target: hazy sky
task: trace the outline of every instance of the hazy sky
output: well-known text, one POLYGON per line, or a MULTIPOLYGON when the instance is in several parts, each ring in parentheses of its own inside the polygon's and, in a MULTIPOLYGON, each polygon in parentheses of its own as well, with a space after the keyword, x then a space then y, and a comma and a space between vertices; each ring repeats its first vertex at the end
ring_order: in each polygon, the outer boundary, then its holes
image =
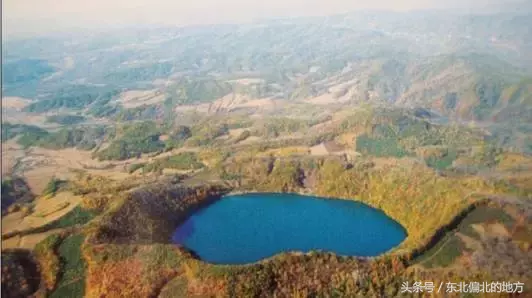
POLYGON ((246 22, 256 18, 330 14, 363 9, 389 9, 402 11, 416 9, 445 8, 479 8, 520 1, 524 0, 366 0, 362 1, 356 0, 172 0, 3 0, 2 18, 3 32, 8 34, 19 33, 43 33, 55 30, 66 30, 78 28, 87 28, 130 25, 135 24, 169 24, 176 25, 233 22, 246 22))

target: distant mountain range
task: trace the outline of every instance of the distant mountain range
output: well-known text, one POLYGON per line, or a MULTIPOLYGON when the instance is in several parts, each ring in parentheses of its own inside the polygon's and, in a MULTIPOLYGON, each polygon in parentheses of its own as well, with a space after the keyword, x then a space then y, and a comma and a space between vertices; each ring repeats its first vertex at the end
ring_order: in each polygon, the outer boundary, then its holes
POLYGON ((468 15, 437 11, 400 13, 390 12, 358 12, 325 17, 296 18, 251 24, 198 26, 181 28, 150 28, 134 30, 114 30, 106 33, 49 37, 10 41, 4 46, 3 94, 26 97, 39 101, 27 108, 32 112, 61 107, 80 109, 86 108, 100 98, 109 98, 98 103, 105 106, 120 106, 111 95, 130 89, 157 89, 167 98, 166 107, 212 101, 234 91, 252 97, 304 100, 326 96, 342 102, 381 102, 434 109, 446 115, 466 120, 489 121, 531 122, 530 103, 530 79, 532 75, 532 14, 525 9, 515 13, 482 14, 468 15), (255 78, 254 83, 236 86, 234 80, 255 78), (83 99, 81 104, 68 103, 69 99, 78 100, 83 99))

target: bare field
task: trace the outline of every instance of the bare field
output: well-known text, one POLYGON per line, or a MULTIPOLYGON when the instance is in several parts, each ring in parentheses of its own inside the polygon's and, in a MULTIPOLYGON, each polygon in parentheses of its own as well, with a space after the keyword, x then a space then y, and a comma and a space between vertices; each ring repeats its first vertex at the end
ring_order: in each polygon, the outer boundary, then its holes
POLYGON ((239 136, 240 136, 240 134, 244 131, 248 129, 246 128, 237 128, 235 129, 230 129, 229 132, 230 137, 235 138, 239 136))
POLYGON ((185 105, 177 106, 174 110, 178 112, 195 111, 205 113, 214 113, 222 111, 229 111, 237 109, 246 108, 261 109, 265 110, 272 109, 276 108, 278 104, 276 101, 270 98, 252 98, 239 94, 231 93, 227 95, 217 99, 211 103, 206 103, 194 105, 185 105))
POLYGON ((121 93, 119 101, 125 108, 133 108, 138 107, 144 105, 151 105, 159 103, 165 100, 165 95, 160 91, 155 89, 153 90, 134 90, 128 91, 121 93))
POLYGON ((51 222, 60 218, 72 210, 81 202, 82 198, 81 196, 77 196, 69 192, 61 192, 52 197, 48 196, 43 196, 38 198, 33 202, 34 204, 33 212, 30 214, 25 216, 21 211, 8 214, 2 218, 2 234, 18 231, 22 231, 43 226, 51 222))
POLYGON ((32 192, 39 195, 44 189, 51 178, 55 177, 61 179, 72 179, 75 175, 75 170, 82 170, 92 174, 103 176, 115 180, 123 180, 130 177, 128 170, 129 165, 134 163, 149 162, 183 152, 198 152, 200 148, 181 148, 166 152, 155 156, 148 154, 144 154, 139 158, 133 158, 121 161, 99 161, 92 158, 92 152, 80 150, 73 148, 54 150, 36 147, 24 150, 12 140, 2 144, 2 174, 9 174, 13 173, 13 167, 17 165, 16 173, 25 178, 32 192))
POLYGON ((37 244, 46 238, 50 235, 58 233, 64 230, 62 229, 55 229, 45 232, 41 233, 37 233, 23 236, 16 236, 2 241, 2 248, 7 249, 12 249, 16 248, 32 250, 37 244))
POLYGON ((260 142, 263 140, 260 137, 256 136, 251 136, 240 142, 237 144, 242 145, 251 144, 260 142))
POLYGON ((2 121, 11 123, 16 124, 22 124, 33 125, 43 127, 54 128, 59 126, 57 124, 53 124, 46 122, 47 115, 43 114, 36 114, 30 113, 14 110, 9 110, 4 108, 2 112, 2 121))
POLYGON ((14 168, 18 162, 18 160, 22 158, 25 154, 24 149, 13 140, 9 140, 2 143, 2 162, 1 171, 2 175, 9 175, 13 173, 14 168))
MULTIPOLYGON (((62 217, 74 209, 81 201, 83 197, 74 195, 70 192, 61 192, 54 196, 44 196, 37 198, 34 202, 33 212, 27 216, 20 211, 8 214, 2 218, 2 234, 18 231, 22 231, 34 228, 41 227, 62 217)), ((12 248, 33 249, 35 245, 50 235, 62 231, 62 229, 54 229, 45 232, 13 237, 2 241, 2 248, 12 248)))
POLYGON ((7 109, 11 109, 20 110, 26 106, 30 103, 31 103, 31 100, 25 98, 19 97, 3 97, 2 100, 2 108, 7 109))
POLYGON ((337 103, 337 99, 334 98, 332 94, 325 94, 315 97, 306 99, 305 101, 311 104, 320 105, 327 105, 335 103, 337 103))
POLYGON ((124 171, 120 168, 116 169, 115 164, 108 162, 102 162, 91 159, 91 151, 84 151, 72 148, 59 150, 53 150, 35 147, 25 150, 21 149, 13 140, 2 144, 3 149, 2 156, 2 168, 3 174, 12 174, 14 165, 17 165, 16 174, 23 176, 34 194, 41 194, 49 180, 54 177, 61 179, 68 179, 73 178, 74 174, 73 170, 86 170, 89 172, 111 176, 118 179, 123 179, 128 178, 116 173, 124 171))
POLYGON ((72 169, 83 169, 87 166, 98 166, 99 162, 91 160, 91 152, 72 149, 53 150, 34 147, 29 149, 24 157, 20 159, 19 168, 22 176, 25 178, 33 193, 40 194, 43 190, 48 182, 53 176, 62 179, 67 179, 73 176, 72 169))
POLYGON ((256 78, 240 78, 242 79, 229 80, 228 83, 235 83, 243 85, 246 85, 259 84, 264 82, 264 79, 256 78))

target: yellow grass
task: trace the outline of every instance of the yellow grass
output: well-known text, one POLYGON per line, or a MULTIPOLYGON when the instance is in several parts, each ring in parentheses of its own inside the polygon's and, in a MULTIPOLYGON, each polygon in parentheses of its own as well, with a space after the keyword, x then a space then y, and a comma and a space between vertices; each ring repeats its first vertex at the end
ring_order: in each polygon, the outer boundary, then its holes
POLYGON ((215 113, 221 111, 227 111, 232 110, 238 108, 251 108, 270 109, 275 108, 278 104, 278 102, 269 98, 260 98, 258 99, 239 94, 231 93, 229 94, 217 99, 211 103, 207 103, 192 105, 183 105, 177 106, 174 110, 177 112, 189 112, 193 111, 201 113, 208 113, 206 114, 215 113))
POLYGON ((308 155, 310 150, 309 147, 301 146, 289 146, 291 147, 287 147, 272 149, 259 153, 257 156, 262 157, 273 156, 278 157, 282 157, 298 155, 308 155))
POLYGON ((34 202, 34 208, 32 214, 27 216, 23 216, 22 212, 16 212, 8 215, 2 218, 2 234, 18 231, 22 231, 43 226, 65 215, 77 206, 81 202, 82 197, 73 195, 71 192, 60 192, 53 198, 43 197, 37 198, 34 202))
POLYGON ((5 249, 15 249, 15 248, 32 250, 36 244, 40 242, 50 235, 58 233, 64 230, 62 229, 56 229, 50 230, 42 233, 28 234, 30 235, 12 237, 3 241, 2 242, 2 248, 5 249))
POLYGON ((358 135, 358 133, 352 132, 350 133, 346 133, 339 136, 336 141, 340 144, 341 144, 349 148, 351 148, 355 149, 356 145, 356 138, 358 135))
POLYGON ((91 174, 100 175, 115 180, 121 180, 128 179, 130 176, 127 171, 129 165, 133 163, 150 162, 157 159, 162 158, 186 151, 197 152, 198 148, 182 148, 170 151, 156 156, 152 156, 145 154, 138 158, 134 158, 122 161, 100 161, 92 159, 92 152, 70 148, 58 150, 53 150, 35 147, 24 151, 15 141, 11 140, 2 145, 2 173, 7 174, 12 173, 13 167, 19 161, 19 174, 24 177, 30 188, 33 193, 38 194, 42 193, 48 182, 53 177, 66 180, 74 178, 76 170, 82 170, 91 174))
POLYGON ((119 101, 123 106, 127 108, 131 108, 138 107, 144 105, 151 105, 156 104, 165 100, 165 95, 155 89, 153 90, 132 90, 121 93, 119 101))
POLYGON ((57 124, 47 122, 47 116, 44 114, 36 114, 19 111, 14 109, 10 111, 7 109, 3 109, 2 114, 2 122, 9 122, 15 124, 29 124, 42 127, 47 127, 51 128, 60 126, 57 124))
POLYGON ((24 156, 24 149, 22 149, 20 145, 17 144, 15 140, 9 140, 2 144, 2 165, 1 170, 2 174, 7 176, 11 174, 15 165, 17 164, 18 160, 24 156))
POLYGON ((316 105, 328 105, 337 102, 337 98, 336 100, 333 96, 333 94, 328 93, 330 94, 324 94, 319 96, 306 99, 306 102, 316 105))
POLYGON ((521 154, 515 153, 504 153, 500 158, 497 167, 500 170, 506 170, 513 169, 518 167, 532 169, 532 157, 529 157, 521 154))
POLYGON ((236 138, 236 137, 240 136, 240 134, 244 131, 248 129, 245 128, 239 128, 235 129, 231 129, 229 130, 229 134, 232 138, 236 138))

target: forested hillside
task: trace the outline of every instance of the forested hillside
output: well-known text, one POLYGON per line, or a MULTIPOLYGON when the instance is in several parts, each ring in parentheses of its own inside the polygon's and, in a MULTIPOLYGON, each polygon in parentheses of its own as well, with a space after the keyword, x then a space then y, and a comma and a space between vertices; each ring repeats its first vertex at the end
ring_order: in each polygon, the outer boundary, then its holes
POLYGON ((529 14, 467 15, 375 12, 286 20, 281 22, 184 28, 163 28, 132 31, 111 31, 103 35, 79 36, 63 48, 65 54, 57 55, 56 37, 40 39, 38 48, 29 40, 18 40, 6 43, 3 90, 5 95, 28 97, 37 101, 25 109, 30 112, 42 112, 57 108, 88 109, 98 117, 105 117, 121 111, 115 100, 121 89, 159 89, 164 95, 166 107, 213 101, 232 92, 255 98, 269 97, 290 100, 302 100, 325 95, 341 101, 380 101, 429 107, 446 114, 466 119, 489 120, 496 115, 499 121, 510 119, 513 106, 524 101, 527 94, 510 92, 532 76, 532 61, 528 54, 532 51, 529 14), (503 96, 509 92, 514 96, 508 107, 503 96))

